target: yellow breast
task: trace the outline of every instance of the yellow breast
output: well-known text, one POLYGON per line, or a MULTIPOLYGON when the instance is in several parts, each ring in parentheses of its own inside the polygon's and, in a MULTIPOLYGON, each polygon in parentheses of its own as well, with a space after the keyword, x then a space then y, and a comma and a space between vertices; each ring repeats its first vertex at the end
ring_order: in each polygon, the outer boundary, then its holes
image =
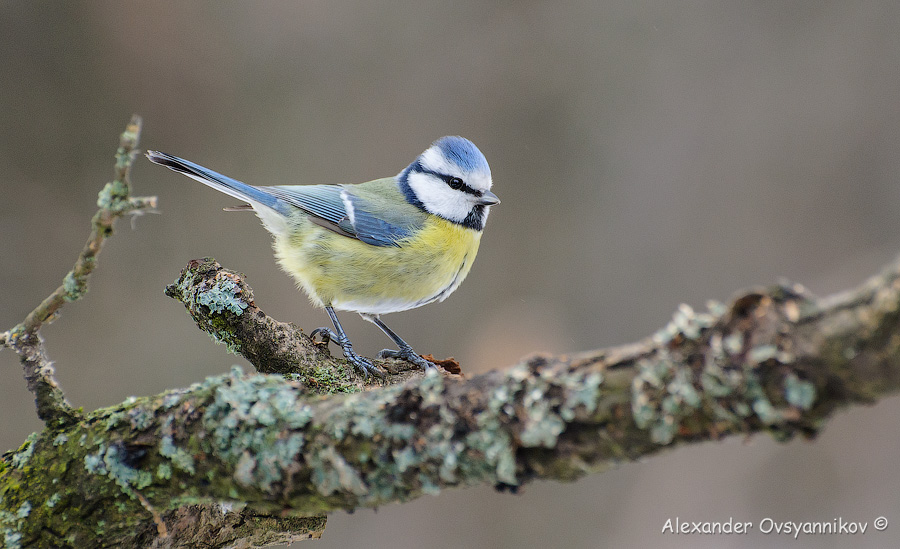
POLYGON ((337 234, 305 220, 287 235, 276 237, 274 248, 280 266, 291 275, 306 292, 314 305, 374 314, 383 314, 405 310, 443 299, 453 292, 468 274, 478 250, 481 232, 432 216, 416 234, 398 242, 399 247, 369 245, 358 240, 337 234))

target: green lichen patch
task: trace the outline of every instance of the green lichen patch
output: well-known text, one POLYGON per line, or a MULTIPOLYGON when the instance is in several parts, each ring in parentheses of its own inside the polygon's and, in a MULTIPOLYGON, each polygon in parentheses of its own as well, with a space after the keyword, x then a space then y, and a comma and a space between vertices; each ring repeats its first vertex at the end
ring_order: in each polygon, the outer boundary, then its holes
POLYGON ((26 501, 21 504, 15 515, 17 519, 24 519, 28 517, 31 512, 31 506, 30 502, 26 501))
POLYGON ((225 344, 232 353, 241 355, 242 341, 235 332, 233 317, 242 315, 253 300, 252 291, 245 285, 240 282, 240 275, 222 269, 213 258, 190 261, 176 282, 166 287, 166 294, 182 302, 203 331, 207 332, 214 341, 225 344), (208 315, 201 311, 209 311, 208 315))
MULTIPOLYGON (((4 547, 11 549, 18 549, 22 547, 21 544, 22 534, 14 529, 2 527, 2 531, 4 543, 4 547)), ((0 518, 0 523, 2 523, 2 518, 0 518)))
POLYGON ((576 418, 588 419, 595 411, 603 376, 597 371, 562 372, 548 369, 534 372, 532 365, 523 364, 505 372, 503 380, 485 396, 484 406, 474 417, 461 412, 456 401, 448 398, 448 380, 435 371, 426 372, 425 378, 416 384, 382 389, 378 394, 353 395, 343 400, 341 406, 331 410, 322 427, 329 437, 312 439, 305 452, 317 487, 323 494, 341 492, 352 494, 362 505, 373 505, 388 499, 406 499, 419 494, 435 494, 443 487, 465 483, 488 482, 513 486, 518 485, 516 454, 518 447, 546 448, 555 444, 568 423, 576 418), (377 452, 371 449, 370 440, 379 440, 377 452), (336 444, 323 444, 323 440, 344 442, 336 444))
POLYGON ((506 418, 512 417, 516 411, 512 401, 514 393, 506 386, 501 386, 491 392, 488 402, 489 413, 481 414, 477 420, 478 429, 473 431, 466 436, 466 444, 476 452, 483 456, 486 467, 490 467, 496 476, 497 481, 509 485, 519 485, 516 475, 515 445, 510 432, 506 427, 506 418))
MULTIPOLYGON (((718 315, 711 313, 696 313, 688 304, 681 304, 676 311, 671 321, 663 328, 653 335, 653 341, 660 345, 664 345, 680 336, 690 339, 694 339, 700 336, 703 331, 712 326, 715 322, 718 315)), ((715 302, 711 302, 707 305, 712 309, 718 309, 718 304, 715 302)))
POLYGON ((147 471, 133 468, 127 464, 125 452, 119 444, 108 445, 100 444, 96 453, 87 454, 84 459, 85 469, 92 474, 105 475, 113 480, 128 494, 133 496, 133 489, 141 490, 153 483, 153 475, 147 471))
POLYGON ((114 212, 128 209, 130 206, 128 199, 129 195, 129 189, 125 182, 118 180, 108 182, 98 194, 97 205, 100 208, 110 210, 114 212))
POLYGON ((65 290, 65 294, 64 299, 69 302, 73 302, 82 298, 87 291, 87 277, 77 277, 74 272, 70 271, 64 278, 63 282, 63 286, 65 290))
POLYGON ((44 505, 51 509, 57 505, 61 498, 60 493, 53 493, 47 500, 44 505))
POLYGON ((198 292, 197 297, 197 303, 206 307, 213 313, 220 313, 226 310, 236 315, 240 316, 249 305, 241 299, 241 289, 233 280, 225 279, 220 281, 215 285, 198 292))
POLYGON ((39 437, 39 433, 35 432, 27 436, 26 440, 14 454, 11 459, 12 466, 18 469, 23 469, 29 462, 35 448, 35 444, 39 437))
POLYGON ((279 376, 254 375, 244 376, 237 369, 228 378, 218 378, 228 382, 219 384, 201 419, 202 423, 212 435, 210 442, 218 456, 234 467, 240 466, 234 478, 242 485, 267 491, 276 483, 285 482, 288 469, 303 448, 305 435, 299 431, 311 420, 312 412, 308 405, 298 400, 299 385, 285 383, 279 376), (271 427, 283 426, 280 430, 271 427))
POLYGON ((681 420, 695 412, 701 404, 701 399, 697 390, 693 384, 693 375, 690 370, 680 369, 675 366, 676 362, 664 349, 655 355, 639 360, 637 373, 632 382, 632 412, 635 423, 639 428, 649 430, 651 440, 655 443, 664 445, 669 443, 674 439, 681 420))
MULTIPOLYGON (((439 482, 449 486, 460 482, 461 472, 469 469, 475 452, 464 442, 469 429, 464 427, 466 422, 446 399, 447 381, 436 371, 431 371, 417 384, 388 387, 373 393, 349 395, 334 403, 313 427, 303 451, 304 460, 311 470, 311 479, 318 493, 326 498, 339 494, 352 496, 363 505, 373 505, 389 499, 408 499, 424 493, 435 493, 440 490, 439 482)), ((314 505, 315 501, 307 501, 304 505, 314 505)), ((485 477, 492 473, 490 469, 485 471, 485 477)))
POLYGON ((312 480, 321 495, 329 496, 337 492, 348 492, 358 496, 366 496, 369 492, 369 488, 363 481, 359 471, 344 458, 334 447, 326 446, 310 453, 309 461, 312 471, 312 480))
POLYGON ((156 475, 159 479, 166 480, 170 479, 172 475, 172 467, 169 463, 163 462, 158 465, 156 475))
POLYGON ((652 443, 668 445, 678 436, 711 431, 722 434, 745 431, 760 423, 777 437, 790 436, 789 424, 797 415, 796 410, 808 410, 815 400, 815 385, 801 379, 788 368, 796 359, 784 340, 765 330, 758 332, 767 335, 764 341, 750 329, 763 318, 768 322, 778 322, 778 314, 795 319, 799 313, 787 306, 787 312, 779 313, 778 302, 760 294, 752 294, 735 302, 740 304, 732 321, 745 328, 729 331, 727 326, 708 335, 706 329, 716 323, 714 315, 695 315, 683 305, 668 326, 659 332, 653 340, 660 345, 656 351, 638 360, 636 374, 632 381, 632 413, 636 426, 648 430, 652 443))
POLYGON ((144 406, 136 406, 130 410, 129 409, 128 416, 132 429, 137 430, 145 430, 149 428, 153 425, 155 417, 154 418, 154 413, 144 406))
POLYGON ((789 404, 803 410, 810 410, 815 400, 816 394, 815 386, 809 381, 800 380, 797 375, 792 372, 785 377, 785 398, 789 404))
MULTIPOLYGON (((191 474, 196 473, 194 459, 190 452, 175 445, 172 435, 165 435, 161 438, 159 450, 160 455, 169 459, 172 465, 181 470, 191 474)), ((169 470, 169 475, 172 473, 169 470)))
POLYGON ((539 369, 534 373, 529 364, 522 364, 507 371, 507 383, 494 390, 489 398, 489 407, 498 414, 498 419, 517 417, 521 423, 521 429, 518 434, 519 442, 523 447, 553 447, 568 423, 578 416, 589 417, 595 410, 603 377, 599 371, 560 372, 550 369, 539 369))

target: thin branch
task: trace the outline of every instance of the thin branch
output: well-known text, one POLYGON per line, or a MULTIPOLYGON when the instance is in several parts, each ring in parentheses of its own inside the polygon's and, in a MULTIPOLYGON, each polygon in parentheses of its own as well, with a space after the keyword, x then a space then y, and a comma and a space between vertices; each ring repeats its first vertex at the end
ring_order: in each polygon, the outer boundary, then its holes
POLYGON ((107 184, 99 194, 97 203, 99 208, 93 217, 91 233, 72 269, 65 277, 63 283, 28 314, 23 322, 0 336, 0 344, 13 349, 20 356, 28 388, 35 396, 38 416, 46 423, 70 424, 78 420, 78 415, 68 403, 54 378, 54 371, 45 349, 39 330, 44 324, 53 320, 65 303, 77 301, 87 292, 88 280, 96 265, 98 256, 106 239, 112 235, 115 220, 124 215, 137 213, 156 208, 156 197, 130 197, 129 172, 135 156, 141 128, 141 117, 134 115, 121 136, 116 156, 115 179, 107 184))

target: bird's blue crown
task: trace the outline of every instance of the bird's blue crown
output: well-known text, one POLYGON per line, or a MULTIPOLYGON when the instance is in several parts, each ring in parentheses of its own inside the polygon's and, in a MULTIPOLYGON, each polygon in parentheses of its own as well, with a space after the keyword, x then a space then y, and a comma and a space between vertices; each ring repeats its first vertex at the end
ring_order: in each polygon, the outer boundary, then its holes
POLYGON ((490 169, 486 159, 479 149, 470 140, 457 136, 449 136, 440 138, 432 145, 438 147, 446 159, 468 172, 485 172, 489 173, 490 169))

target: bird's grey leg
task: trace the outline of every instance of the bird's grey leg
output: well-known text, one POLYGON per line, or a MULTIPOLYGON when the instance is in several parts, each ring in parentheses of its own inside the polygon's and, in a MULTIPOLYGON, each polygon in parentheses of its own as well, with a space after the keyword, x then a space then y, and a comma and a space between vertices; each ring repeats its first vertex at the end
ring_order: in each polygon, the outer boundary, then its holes
POLYGON ((436 368, 434 364, 423 358, 413 350, 413 348, 395 333, 376 315, 361 313, 362 318, 373 323, 377 326, 398 346, 398 350, 384 349, 377 354, 378 358, 399 358, 407 361, 425 370, 432 368, 436 368))
POLYGON ((337 333, 326 327, 317 328, 311 332, 310 337, 314 338, 317 334, 321 334, 325 343, 331 340, 337 343, 341 346, 345 358, 368 379, 370 373, 373 373, 380 377, 384 378, 384 373, 379 370, 370 360, 359 355, 353 351, 352 345, 342 327, 332 307, 328 306, 325 309, 331 319, 337 333))

